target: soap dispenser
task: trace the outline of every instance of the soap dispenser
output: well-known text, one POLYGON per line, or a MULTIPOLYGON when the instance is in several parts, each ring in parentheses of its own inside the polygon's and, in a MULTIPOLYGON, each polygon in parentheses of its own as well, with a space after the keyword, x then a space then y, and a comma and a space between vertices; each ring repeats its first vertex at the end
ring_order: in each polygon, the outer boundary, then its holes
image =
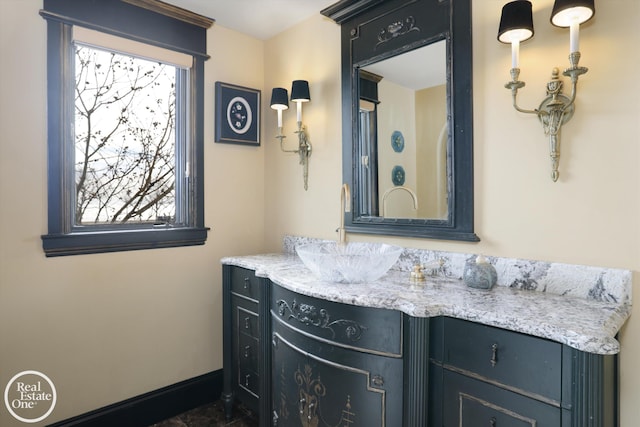
POLYGON ((466 263, 463 275, 463 280, 466 285, 473 288, 490 290, 497 282, 497 273, 495 267, 489 263, 483 255, 478 255, 474 260, 470 260, 466 263))

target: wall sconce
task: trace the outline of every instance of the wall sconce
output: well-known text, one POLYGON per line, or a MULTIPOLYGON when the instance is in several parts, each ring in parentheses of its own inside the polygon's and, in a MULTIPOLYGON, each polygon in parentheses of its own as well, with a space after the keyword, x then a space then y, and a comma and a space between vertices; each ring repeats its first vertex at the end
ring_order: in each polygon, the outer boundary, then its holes
POLYGON ((309 102, 310 98, 309 83, 304 80, 296 80, 292 82, 291 96, 291 100, 297 104, 297 131, 294 132, 298 135, 298 148, 294 150, 288 150, 284 148, 283 140, 285 137, 282 132, 283 127, 282 120, 282 112, 289 108, 287 90, 283 88, 272 88, 271 108, 277 110, 278 124, 278 135, 275 137, 280 140, 280 147, 283 152, 295 153, 299 154, 300 163, 303 167, 304 190, 308 190, 308 159, 311 154, 312 148, 307 136, 304 126, 302 124, 302 103, 309 102))
POLYGON ((518 107, 516 100, 518 89, 525 87, 525 82, 518 80, 520 72, 519 63, 519 46, 522 41, 526 41, 534 35, 531 2, 526 0, 517 0, 503 5, 498 34, 498 40, 503 43, 511 43, 512 49, 512 56, 511 81, 504 85, 507 89, 511 89, 514 107, 518 112, 536 114, 544 127, 545 134, 549 137, 552 172, 551 176, 554 182, 559 178, 558 166, 560 153, 560 132, 562 125, 569 121, 573 115, 578 80, 579 76, 587 72, 588 68, 578 66, 581 55, 579 49, 579 25, 589 20, 595 14, 594 0, 555 0, 550 20, 554 26, 570 28, 570 52, 569 57, 570 67, 564 71, 563 75, 571 78, 572 88, 570 98, 562 93, 563 83, 558 76, 559 72, 558 68, 553 68, 551 78, 546 87, 547 95, 537 109, 529 110, 518 107))

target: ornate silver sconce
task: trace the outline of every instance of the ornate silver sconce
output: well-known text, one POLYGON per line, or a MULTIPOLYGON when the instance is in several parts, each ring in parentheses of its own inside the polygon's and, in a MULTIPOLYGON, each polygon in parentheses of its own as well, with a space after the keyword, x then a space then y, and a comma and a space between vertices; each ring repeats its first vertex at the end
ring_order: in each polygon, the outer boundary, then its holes
POLYGON ((282 133, 283 126, 282 121, 282 111, 288 109, 288 94, 286 88, 272 88, 271 108, 277 110, 278 120, 278 135, 275 137, 280 140, 280 147, 283 152, 294 153, 299 154, 299 161, 303 168, 304 189, 308 190, 308 164, 312 149, 305 129, 302 123, 302 103, 310 101, 310 94, 308 81, 303 80, 296 80, 292 82, 291 100, 297 104, 297 131, 294 132, 298 135, 298 148, 294 150, 292 149, 285 149, 283 140, 287 137, 282 133))
POLYGON ((589 20, 595 14, 594 0, 555 0, 551 17, 551 23, 557 27, 570 27, 570 53, 569 57, 570 67, 564 71, 563 75, 571 78, 571 96, 563 95, 563 82, 559 77, 559 68, 553 68, 551 79, 546 86, 547 95, 537 109, 531 110, 520 108, 517 104, 517 93, 519 89, 525 86, 525 82, 518 80, 520 72, 519 64, 519 43, 527 40, 534 36, 531 2, 526 0, 516 0, 503 6, 498 35, 498 40, 503 43, 512 43, 512 56, 511 81, 505 84, 506 88, 511 90, 514 109, 523 113, 536 114, 543 126, 545 133, 549 138, 551 165, 552 169, 551 177, 554 182, 559 178, 558 166, 560 155, 560 132, 562 125, 569 121, 573 115, 579 75, 587 73, 588 69, 578 65, 581 55, 579 51, 579 25, 589 20))

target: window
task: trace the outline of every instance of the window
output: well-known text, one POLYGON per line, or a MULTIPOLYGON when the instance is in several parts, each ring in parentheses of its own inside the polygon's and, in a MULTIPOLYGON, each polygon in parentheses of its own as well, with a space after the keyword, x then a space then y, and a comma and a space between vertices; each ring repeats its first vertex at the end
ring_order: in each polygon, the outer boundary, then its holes
POLYGON ((73 47, 74 58, 73 69, 74 112, 72 129, 74 148, 75 181, 72 195, 73 229, 108 230, 118 225, 130 227, 188 225, 188 205, 189 139, 186 132, 180 132, 179 123, 188 123, 190 57, 109 36, 93 31, 75 28, 73 47))
POLYGON ((176 94, 176 80, 181 78, 185 71, 170 65, 79 44, 75 44, 75 110, 73 124, 75 151, 74 227, 119 224, 175 224, 176 207, 182 204, 183 199, 176 196, 176 132, 176 97, 183 98, 183 92, 176 94))
POLYGON ((54 256, 203 244, 207 234, 203 219, 203 63, 206 58, 206 26, 185 23, 184 17, 194 18, 187 11, 180 10, 180 20, 173 17, 175 11, 153 5, 150 12, 148 0, 104 0, 84 9, 80 0, 45 0, 45 9, 40 13, 48 20, 49 192, 49 231, 42 239, 46 256, 54 256), (145 9, 128 3, 141 3, 145 9))

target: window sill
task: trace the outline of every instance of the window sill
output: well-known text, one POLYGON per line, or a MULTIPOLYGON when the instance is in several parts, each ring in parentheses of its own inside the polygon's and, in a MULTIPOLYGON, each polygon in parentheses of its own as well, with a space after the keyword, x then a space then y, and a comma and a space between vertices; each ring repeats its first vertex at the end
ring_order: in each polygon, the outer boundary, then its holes
POLYGON ((42 236, 44 253, 48 257, 101 253, 186 246, 204 245, 209 228, 177 228, 175 229, 159 229, 127 231, 89 232, 62 234, 50 234, 42 236))

